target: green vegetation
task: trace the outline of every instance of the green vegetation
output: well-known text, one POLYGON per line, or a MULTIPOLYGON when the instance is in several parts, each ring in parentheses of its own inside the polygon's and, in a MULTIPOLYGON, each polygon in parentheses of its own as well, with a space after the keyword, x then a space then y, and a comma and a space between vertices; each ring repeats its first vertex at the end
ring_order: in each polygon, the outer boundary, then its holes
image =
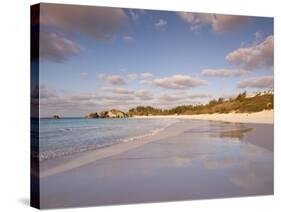
POLYGON ((147 107, 142 106, 138 106, 138 107, 130 109, 128 112, 128 116, 138 115, 142 116, 155 115, 162 115, 163 113, 164 112, 160 109, 154 108, 150 106, 145 106, 147 107))
POLYGON ((213 99, 206 104, 196 105, 183 105, 170 109, 164 109, 154 108, 150 106, 140 106, 133 108, 128 111, 128 116, 132 116, 136 115, 140 116, 159 115, 172 115, 176 114, 181 115, 204 114, 223 113, 228 113, 232 112, 241 113, 245 113, 258 112, 264 110, 268 110, 273 109, 273 105, 274 97, 273 93, 268 92, 264 93, 259 93, 254 96, 248 97, 247 96, 246 92, 245 92, 238 95, 234 98, 226 99, 221 98, 217 99, 213 99))

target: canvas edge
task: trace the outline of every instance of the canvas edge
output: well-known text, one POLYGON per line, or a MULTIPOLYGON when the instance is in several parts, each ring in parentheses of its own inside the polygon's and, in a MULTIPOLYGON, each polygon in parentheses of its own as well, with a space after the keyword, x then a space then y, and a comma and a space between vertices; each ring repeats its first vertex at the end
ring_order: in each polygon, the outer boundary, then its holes
POLYGON ((40 4, 34 4, 36 5, 31 5, 30 10, 30 41, 31 45, 30 58, 30 127, 30 160, 30 206, 35 208, 40 209, 40 189, 39 166, 39 117, 39 57, 39 42, 40 26, 39 22, 40 14, 40 4))

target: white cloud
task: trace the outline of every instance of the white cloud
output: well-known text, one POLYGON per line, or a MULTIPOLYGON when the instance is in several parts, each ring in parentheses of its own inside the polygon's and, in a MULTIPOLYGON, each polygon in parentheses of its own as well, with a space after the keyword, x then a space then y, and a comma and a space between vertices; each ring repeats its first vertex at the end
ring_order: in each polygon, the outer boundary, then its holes
POLYGON ((208 98, 209 98, 213 95, 211 95, 208 93, 199 93, 197 94, 190 94, 186 96, 187 98, 192 99, 208 98))
POLYGON ((125 88, 121 88, 117 87, 118 88, 114 87, 106 87, 101 90, 117 94, 132 94, 136 91, 129 89, 125 88))
POLYGON ((138 105, 144 104, 144 101, 149 101, 149 105, 164 107, 172 107, 176 106, 178 102, 185 104, 196 104, 199 102, 189 101, 189 99, 196 99, 207 98, 208 94, 200 93, 191 94, 187 94, 183 92, 180 92, 160 97, 158 99, 154 99, 154 96, 152 92, 148 90, 140 90, 136 91, 126 88, 106 87, 102 89, 103 92, 94 92, 80 93, 69 95, 66 93, 60 95, 56 92, 50 89, 47 89, 43 84, 41 90, 42 91, 41 95, 40 106, 40 112, 42 117, 49 117, 55 114, 58 114, 62 116, 82 116, 90 112, 98 112, 114 108, 119 109, 126 111, 128 110, 128 107, 134 107, 138 105), (109 93, 104 93, 104 92, 111 92, 109 93))
POLYGON ((89 112, 98 111, 102 111, 108 109, 116 108, 116 106, 121 106, 125 108, 135 100, 134 95, 122 94, 118 95, 98 94, 94 92, 90 92, 86 93, 80 93, 72 95, 60 95, 54 94, 46 96, 46 92, 44 95, 45 98, 40 98, 40 112, 42 117, 49 117, 53 115, 53 114, 57 114, 65 116, 71 116, 75 115, 82 116, 89 112))
POLYGON ((138 76, 138 74, 134 73, 131 73, 127 74, 128 79, 133 80, 135 80, 138 76))
POLYGON ((272 88, 274 87, 274 83, 273 76, 265 76, 261 77, 257 77, 243 80, 238 83, 238 88, 260 88, 258 89, 267 88, 272 88))
POLYGON ((155 26, 156 28, 161 30, 165 29, 167 25, 167 21, 163 19, 159 19, 155 24, 155 26))
POLYGON ((152 81, 150 80, 142 79, 144 80, 140 80, 139 83, 142 84, 147 84, 148 85, 152 83, 152 81))
POLYGON ((153 94, 152 96, 151 92, 144 90, 140 90, 135 92, 135 96, 141 99, 142 100, 149 100, 153 99, 153 94))
POLYGON ((69 95, 65 96, 59 95, 56 93, 51 97, 41 98, 40 101, 40 116, 43 117, 49 117, 55 114, 58 114, 62 116, 84 115, 80 113, 87 113, 85 112, 89 110, 89 108, 94 108, 97 106, 96 95, 95 93, 83 93, 75 95, 69 95))
POLYGON ((186 75, 174 75, 174 76, 162 78, 160 78, 152 80, 152 84, 163 88, 174 89, 186 89, 200 86, 207 85, 207 82, 204 80, 199 79, 186 75))
POLYGON ((258 42, 260 41, 262 37, 262 33, 258 31, 256 32, 255 33, 255 41, 258 42))
POLYGON ((141 73, 141 76, 145 78, 148 78, 153 77, 153 74, 148 72, 143 72, 145 73, 141 73))
POLYGON ((221 33, 230 31, 235 29, 249 22, 250 18, 246 16, 223 15, 217 14, 211 14, 197 13, 183 12, 179 12, 178 15, 182 20, 189 24, 192 31, 197 30, 202 27, 206 25, 210 25, 215 32, 221 33))
POLYGON ((125 102, 129 100, 134 100, 135 98, 131 95, 101 95, 103 96, 99 96, 98 99, 108 101, 108 100, 110 101, 114 101, 119 102, 125 104, 126 104, 125 102))
POLYGON ((111 75, 103 74, 99 74, 98 78, 101 80, 105 80, 108 83, 112 85, 121 85, 126 84, 125 80, 119 75, 111 75))
POLYGON ((97 98, 97 94, 92 92, 88 92, 90 93, 81 93, 77 95, 72 95, 65 97, 65 100, 69 100, 78 102, 81 101, 90 101, 96 98, 97 98))
POLYGON ((104 102, 112 101, 116 102, 115 101, 125 102, 124 101, 132 100, 135 98, 131 95, 128 95, 124 93, 118 93, 122 95, 113 95, 103 94, 99 94, 92 92, 88 92, 90 93, 80 93, 76 95, 75 95, 60 97, 60 99, 64 100, 67 102, 79 103, 83 104, 88 103, 95 102, 95 104, 104 104, 104 102))
POLYGON ((229 31, 234 30, 245 24, 249 22, 250 18, 251 17, 246 16, 224 15, 214 15, 212 21, 212 27, 216 32, 220 32, 220 33, 229 31))
POLYGON ((45 31, 41 31, 40 38, 39 56, 43 59, 59 63, 63 62, 71 56, 77 55, 80 51, 81 48, 80 45, 69 39, 57 33, 52 33, 45 31))
POLYGON ((239 48, 236 50, 230 53, 226 56, 226 60, 235 65, 239 67, 240 67, 251 70, 255 69, 264 68, 269 69, 273 68, 274 50, 274 39, 273 35, 270 35, 262 42, 256 45, 251 46, 246 48, 239 48))
POLYGON ((210 98, 211 96, 210 94, 206 93, 198 93, 190 94, 183 92, 179 92, 181 93, 166 93, 159 96, 159 100, 163 102, 167 102, 180 101, 184 102, 185 100, 190 99, 199 99, 210 98))
POLYGON ((44 83, 40 83, 39 88, 38 90, 38 85, 34 91, 37 91, 35 92, 39 91, 40 97, 40 99, 48 99, 57 97, 57 95, 55 91, 53 90, 48 89, 45 85, 44 83))
POLYGON ((130 36, 123 36, 123 40, 128 42, 132 42, 136 40, 132 37, 130 36))
POLYGON ((85 6, 77 5, 55 4, 41 4, 40 11, 40 20, 41 24, 48 25, 59 28, 71 33, 77 33, 85 35, 89 37, 102 40, 106 40, 111 38, 116 32, 121 30, 127 21, 127 17, 123 9, 117 8, 103 7, 85 6))
POLYGON ((205 69, 201 71, 201 76, 214 77, 238 77, 243 76, 248 74, 248 71, 247 71, 243 69, 205 69))
POLYGON ((129 13, 132 19, 135 23, 139 20, 139 18, 145 14, 145 11, 143 10, 139 10, 131 9, 130 8, 129 13))
POLYGON ((166 102, 175 101, 181 100, 185 99, 185 96, 181 94, 163 94, 159 96, 159 100, 166 102))
POLYGON ((187 12, 177 12, 178 16, 185 22, 189 24, 190 24, 190 30, 193 31, 198 29, 205 25, 213 23, 212 22, 212 16, 214 15, 210 14, 193 13, 187 12))
MULTIPOLYGON (((137 93, 133 90, 122 88, 118 88, 112 87, 104 88, 103 90, 111 93, 96 92, 78 93, 69 95, 67 92, 59 93, 55 90, 48 88, 42 83, 40 83, 40 113, 41 117, 50 117, 55 114, 59 114, 61 116, 83 116, 90 112, 98 112, 114 108, 126 111, 128 110, 128 106, 133 107, 140 105, 142 100, 148 100, 150 96, 150 92, 139 92, 137 93)), ((39 84, 33 91, 33 102, 38 100, 38 90, 39 84)))

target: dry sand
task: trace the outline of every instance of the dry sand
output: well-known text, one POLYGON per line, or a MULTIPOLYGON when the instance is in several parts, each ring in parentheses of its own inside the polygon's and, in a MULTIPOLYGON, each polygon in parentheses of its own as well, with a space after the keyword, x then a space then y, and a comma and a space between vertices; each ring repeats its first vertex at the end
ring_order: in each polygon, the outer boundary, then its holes
POLYGON ((134 116, 134 118, 172 118, 187 119, 204 120, 223 121, 227 122, 246 123, 256 123, 273 124, 274 120, 274 110, 266 110, 264 111, 252 113, 238 113, 218 114, 210 114, 190 115, 177 115, 157 116, 134 116))

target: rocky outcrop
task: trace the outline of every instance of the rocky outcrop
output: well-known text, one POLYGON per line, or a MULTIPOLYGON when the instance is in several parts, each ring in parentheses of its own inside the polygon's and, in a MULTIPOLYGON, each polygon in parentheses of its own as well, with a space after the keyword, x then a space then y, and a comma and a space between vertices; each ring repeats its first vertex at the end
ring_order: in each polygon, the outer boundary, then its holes
POLYGON ((100 114, 96 113, 90 113, 84 117, 87 118, 123 118, 127 117, 127 114, 119 110, 113 109, 112 110, 106 111, 101 112, 100 114))
POLYGON ((101 117, 99 118, 109 118, 108 113, 108 111, 105 111, 101 112, 99 116, 101 117))
POLYGON ((109 118, 125 118, 126 116, 127 115, 123 112, 115 109, 113 109, 107 112, 109 113, 107 114, 109 118))
POLYGON ((94 118, 99 118, 99 117, 98 113, 90 113, 86 115, 85 118, 91 119, 94 118))
POLYGON ((51 118, 56 119, 60 119, 59 115, 53 115, 53 117, 51 118))

